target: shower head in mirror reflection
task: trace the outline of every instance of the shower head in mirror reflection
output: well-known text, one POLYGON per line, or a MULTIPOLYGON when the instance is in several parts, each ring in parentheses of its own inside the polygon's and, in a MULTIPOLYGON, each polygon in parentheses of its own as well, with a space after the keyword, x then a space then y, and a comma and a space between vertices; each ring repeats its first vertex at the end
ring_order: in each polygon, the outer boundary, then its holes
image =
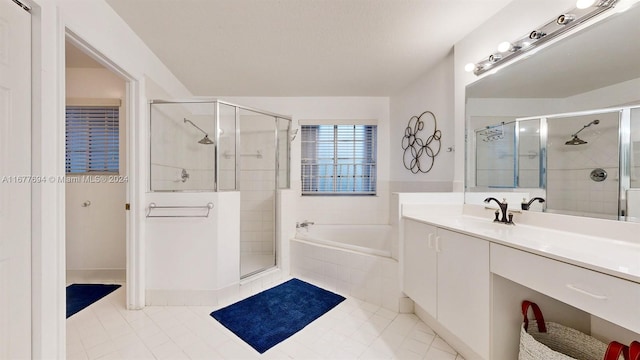
POLYGON ((504 137, 504 127, 505 123, 503 122, 498 125, 486 126, 486 128, 478 131, 478 135, 484 137, 482 140, 485 142, 488 142, 502 140, 504 137))
POLYGON ((596 119, 585 125, 579 130, 576 133, 572 134, 572 139, 566 142, 565 141, 565 145, 577 145, 588 144, 586 143, 588 142, 583 140, 578 137, 578 133, 579 133, 586 128, 592 125, 598 125, 600 122, 600 120, 596 119))
POLYGON ((293 142, 296 137, 298 133, 299 128, 296 128, 291 130, 289 135, 290 137, 290 142, 293 142))
POLYGON ((209 138, 208 133, 207 133, 190 120, 186 118, 184 118, 184 123, 188 123, 206 135, 201 139, 197 142, 200 144, 209 145, 211 145, 215 143, 209 138))

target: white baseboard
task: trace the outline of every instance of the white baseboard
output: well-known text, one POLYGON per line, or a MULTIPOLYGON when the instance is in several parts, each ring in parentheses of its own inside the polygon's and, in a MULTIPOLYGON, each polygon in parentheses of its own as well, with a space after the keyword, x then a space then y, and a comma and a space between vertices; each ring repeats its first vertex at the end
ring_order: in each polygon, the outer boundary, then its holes
POLYGON ((278 269, 273 269, 264 274, 260 274, 250 278, 244 279, 240 282, 217 290, 185 290, 181 289, 177 290, 167 289, 146 289, 145 301, 147 306, 223 306, 229 305, 239 300, 250 296, 274 286, 288 279, 283 276, 282 272, 278 269))
POLYGON ((124 283, 126 280, 126 269, 84 269, 80 270, 66 270, 66 281, 68 284, 75 283, 124 283))

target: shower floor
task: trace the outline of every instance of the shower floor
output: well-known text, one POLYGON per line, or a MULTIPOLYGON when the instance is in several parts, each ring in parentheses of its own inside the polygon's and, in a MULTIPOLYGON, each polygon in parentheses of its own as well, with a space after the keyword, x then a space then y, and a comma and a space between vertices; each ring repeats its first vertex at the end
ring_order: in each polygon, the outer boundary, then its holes
POLYGON ((273 267, 275 265, 275 261, 274 254, 252 253, 242 253, 241 256, 241 276, 243 276, 257 272, 261 270, 273 267))

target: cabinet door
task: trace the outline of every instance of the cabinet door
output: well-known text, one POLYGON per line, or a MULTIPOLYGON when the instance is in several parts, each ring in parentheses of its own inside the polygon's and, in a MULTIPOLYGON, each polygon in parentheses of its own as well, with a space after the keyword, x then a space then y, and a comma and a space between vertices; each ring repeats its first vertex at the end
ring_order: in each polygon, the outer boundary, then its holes
POLYGON ((438 303, 438 321, 485 359, 489 359, 490 329, 490 280, 489 257, 489 242, 443 229, 438 229, 438 259, 437 263, 438 281, 437 299, 438 303))
POLYGON ((436 232, 436 227, 415 221, 404 219, 404 226, 403 272, 403 291, 417 304, 435 318, 436 316, 436 302, 437 272, 436 253, 434 247, 436 232))

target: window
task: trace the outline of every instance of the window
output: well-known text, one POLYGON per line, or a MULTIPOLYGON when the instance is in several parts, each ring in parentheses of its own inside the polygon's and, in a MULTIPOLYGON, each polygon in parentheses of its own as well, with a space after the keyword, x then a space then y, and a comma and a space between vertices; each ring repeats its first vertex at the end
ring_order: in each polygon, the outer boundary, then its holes
POLYGON ((377 126, 373 125, 303 125, 301 129, 302 155, 302 195, 330 195, 341 194, 376 195, 376 160, 377 126))
POLYGON ((119 169, 119 106, 66 106, 66 173, 69 174, 97 172, 118 173, 119 169))

